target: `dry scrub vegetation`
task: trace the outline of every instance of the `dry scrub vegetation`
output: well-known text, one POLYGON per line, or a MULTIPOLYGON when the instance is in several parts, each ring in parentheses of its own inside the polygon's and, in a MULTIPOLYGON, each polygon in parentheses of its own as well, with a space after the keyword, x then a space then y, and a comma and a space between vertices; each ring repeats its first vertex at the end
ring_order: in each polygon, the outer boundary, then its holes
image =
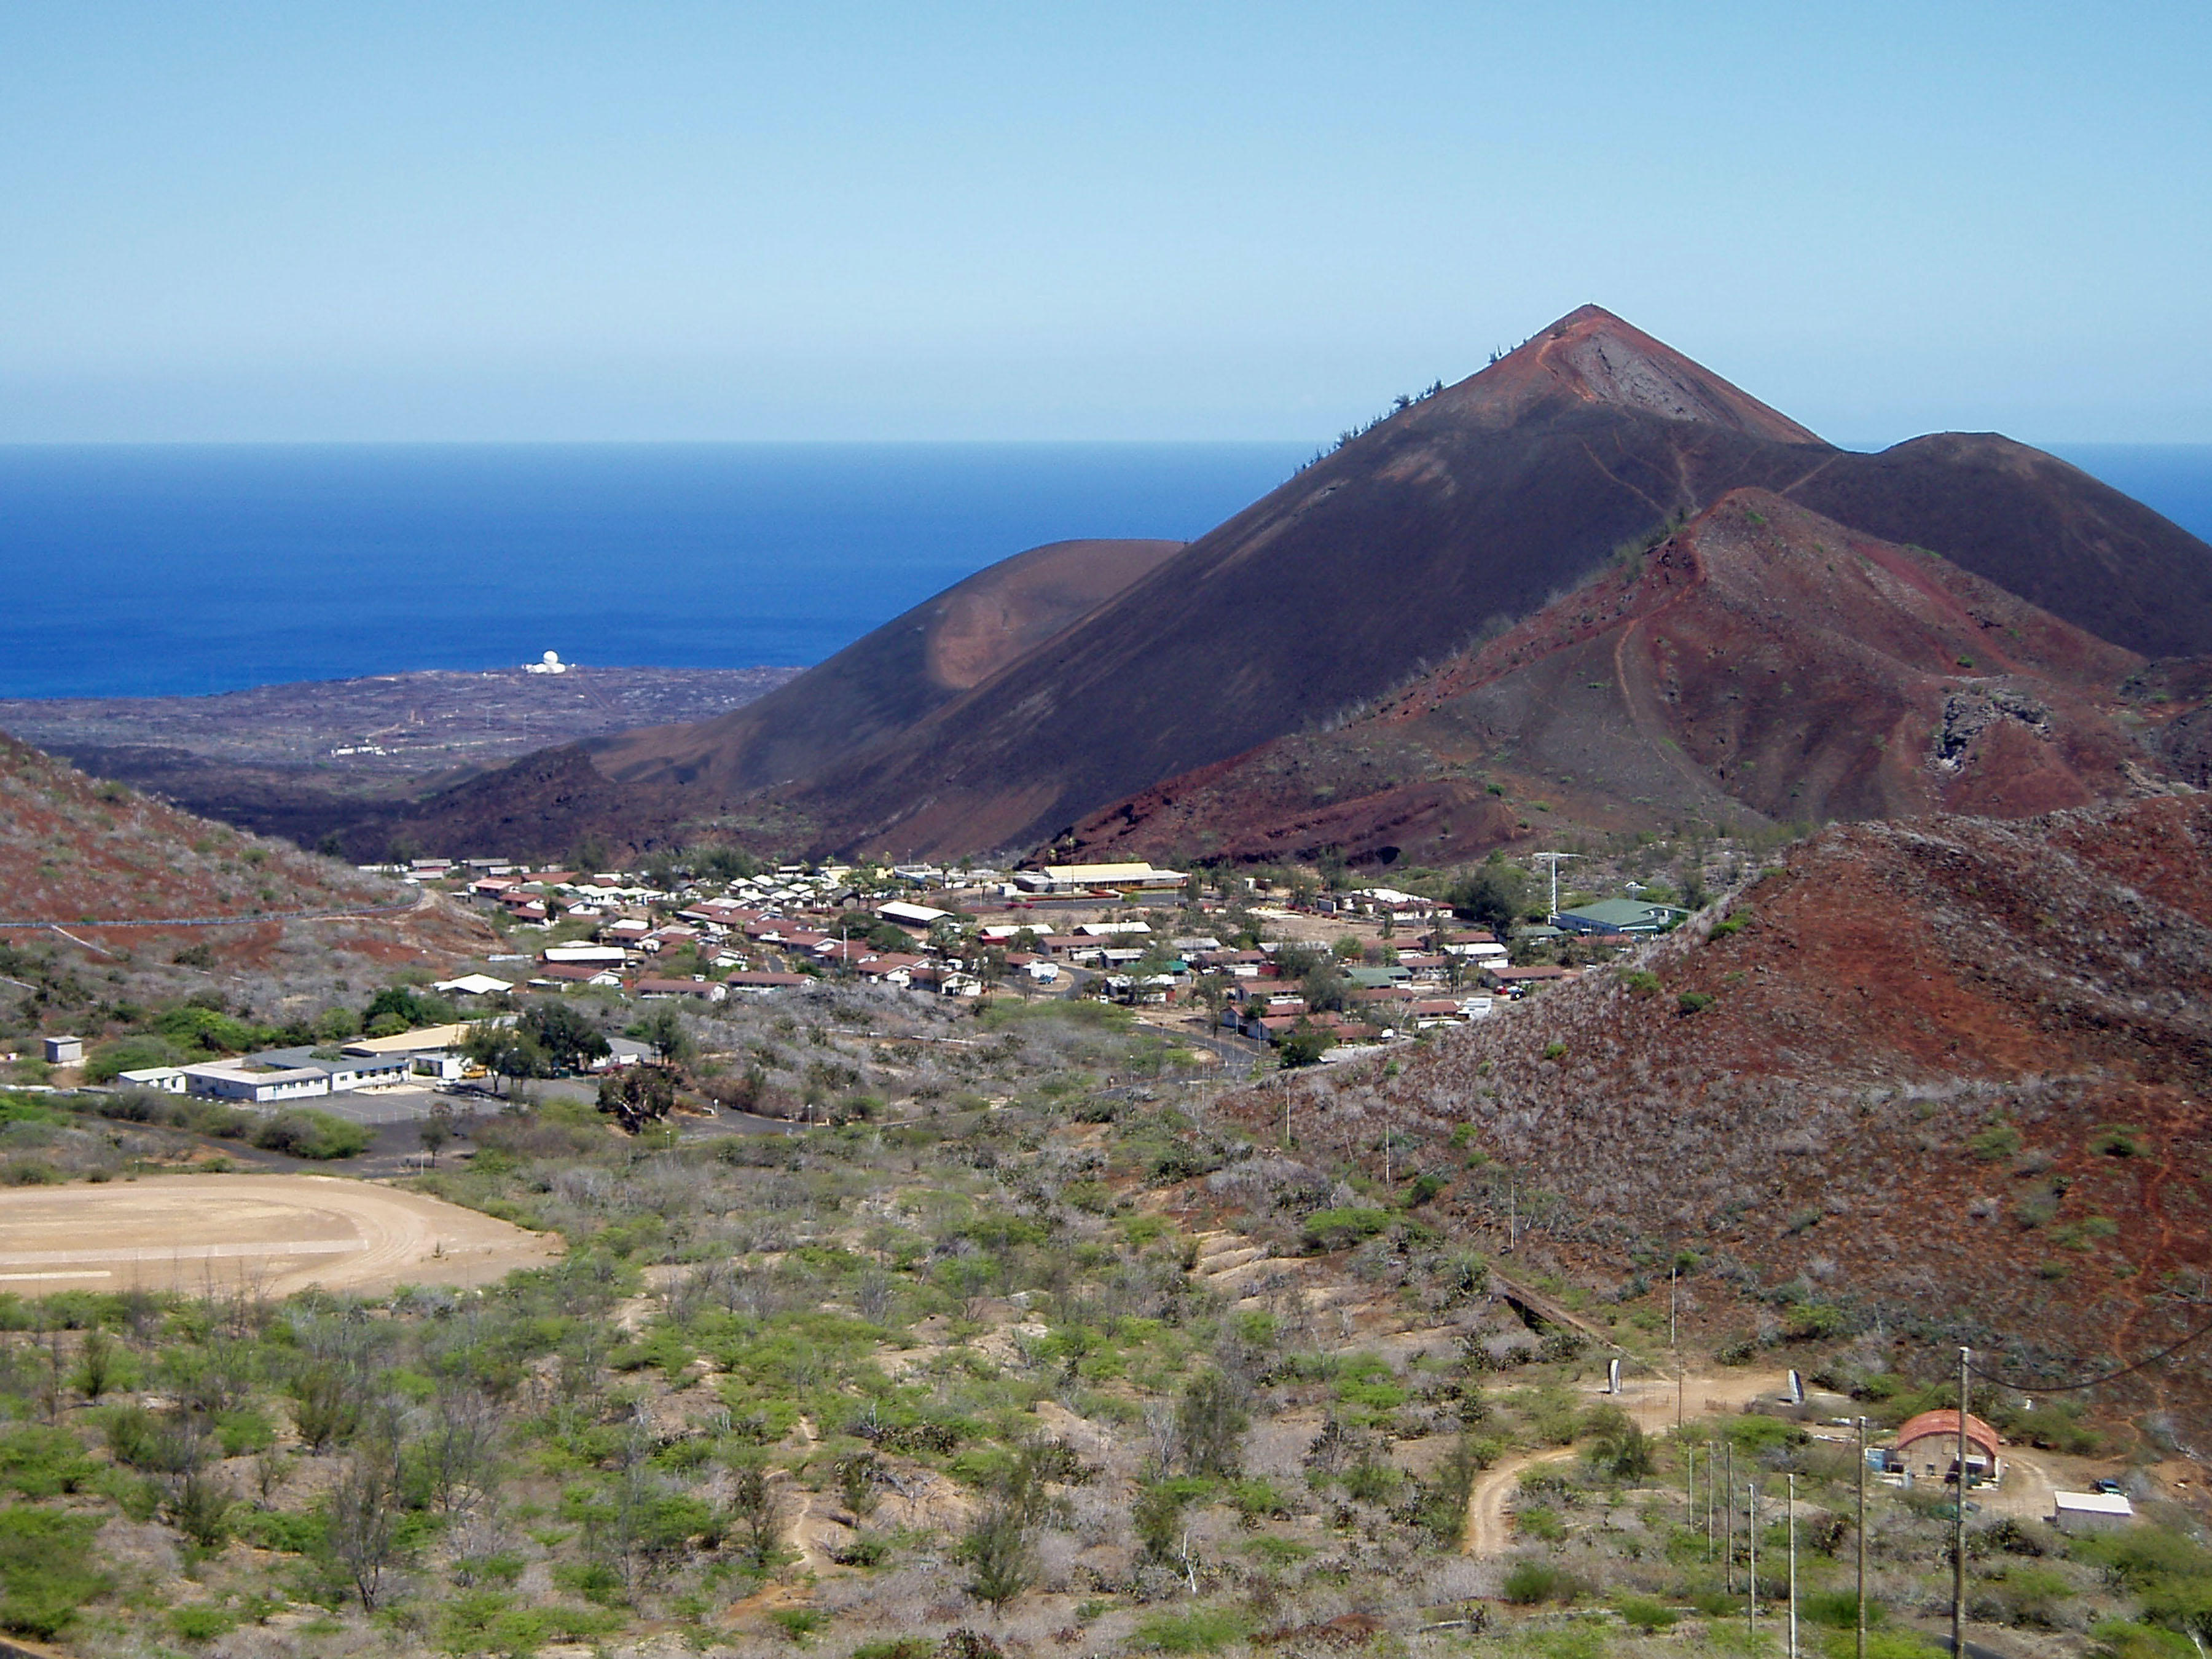
MULTIPOLYGON (((828 1659, 959 1659, 1054 1652, 1525 1653, 1558 1659, 1771 1647, 1736 1635, 1743 1568, 1718 1560, 1684 1486, 1683 1449, 1726 1434, 1740 1474, 1799 1475, 1808 1628, 1832 1651, 1850 1547, 1844 1453, 1771 1415, 1696 1425, 1680 1444, 1595 1396, 1603 1354, 1581 1334, 1522 1317, 1441 1206, 1463 1168, 1410 1158, 1382 1175, 1372 1139, 1261 1145, 1218 1110, 1191 1056, 1101 1005, 1006 1006, 956 1022, 918 998, 823 990, 693 1025, 689 1040, 836 1125, 797 1133, 617 1134, 585 1104, 549 1099, 483 1121, 422 1188, 565 1237, 568 1258, 486 1291, 224 1301, 88 1294, 0 1302, 0 1625, 105 1656, 819 1652, 828 1659), (1471 1496, 1519 1468, 1511 1551, 1475 1559, 1460 1549, 1471 1496)), ((2130 1656, 2164 1654, 2196 1617, 2182 1588, 2204 1559, 2178 1531, 2097 1550, 1994 1519, 1974 1528, 1978 1617, 2130 1656)), ((1879 1655, 1920 1650, 1908 1622, 1943 1597, 1941 1517, 1883 1493, 1875 1534, 1879 1655)), ((1665 1364, 1663 1321, 1552 1282, 1647 1374, 1665 1364)), ((1868 1374, 1869 1407, 1892 1419, 1931 1398, 1905 1377, 1868 1374)), ((1785 1357, 1811 1367, 1835 1348, 1813 1334, 1785 1357)), ((1775 1594, 1776 1533, 1762 1540, 1763 1594, 1775 1594)))

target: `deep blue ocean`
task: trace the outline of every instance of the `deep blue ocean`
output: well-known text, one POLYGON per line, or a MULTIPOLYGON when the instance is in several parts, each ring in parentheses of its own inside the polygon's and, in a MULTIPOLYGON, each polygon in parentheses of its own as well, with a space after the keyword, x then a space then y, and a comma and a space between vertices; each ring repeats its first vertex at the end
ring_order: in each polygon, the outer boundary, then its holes
MULTIPOLYGON (((0 696, 198 694, 275 682, 518 665, 549 649, 585 664, 727 667, 813 663, 961 576, 1040 542, 1083 536, 1196 537, 1283 481, 1312 450, 1300 444, 0 447, 0 696)), ((2212 540, 2212 446, 2062 447, 2066 457, 2212 540)))
POLYGON ((419 669, 514 666, 551 649, 580 664, 697 667, 812 664, 965 574, 1039 543, 1089 535, 1193 538, 1284 481, 1312 449, 1288 444, 714 445, 0 447, 0 696, 169 695, 419 669))

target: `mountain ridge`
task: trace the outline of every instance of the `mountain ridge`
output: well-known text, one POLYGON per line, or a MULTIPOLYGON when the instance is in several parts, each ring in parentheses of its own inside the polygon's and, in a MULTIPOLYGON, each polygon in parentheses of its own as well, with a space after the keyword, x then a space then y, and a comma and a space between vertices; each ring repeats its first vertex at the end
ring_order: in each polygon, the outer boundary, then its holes
MULTIPOLYGON (((953 684, 905 646, 904 666, 855 701, 849 652, 719 724, 629 734, 589 749, 611 813, 630 790, 640 836, 676 836, 684 822, 774 825, 787 850, 827 854, 936 857, 1032 849, 1139 793, 1287 736, 1319 730, 1585 583, 1613 552, 1744 488, 1766 489, 1863 535, 1933 551, 2118 647, 2159 658, 2212 653, 2212 547, 2065 463, 1994 435, 1935 434, 1870 456, 1841 449, 1598 307, 1582 307, 1474 375, 1406 405, 1191 544, 1148 562, 1087 607, 1071 604, 1002 650, 986 647, 953 684)), ((501 787, 496 775, 413 813, 410 832, 427 843, 459 845, 501 787)), ((882 629, 862 655, 887 665, 897 654, 882 629)))
POLYGON ((1863 537, 1767 491, 1733 490, 1686 526, 1478 648, 1449 659, 1330 732, 1297 734, 1159 785, 1090 817, 1055 845, 1066 859, 1316 858, 1328 850, 1356 861, 1444 863, 1565 828, 1647 831, 1697 821, 1754 825, 1965 810, 2020 817, 2130 793, 2155 757, 2119 726, 2119 685, 2144 663, 1936 556, 1863 537))

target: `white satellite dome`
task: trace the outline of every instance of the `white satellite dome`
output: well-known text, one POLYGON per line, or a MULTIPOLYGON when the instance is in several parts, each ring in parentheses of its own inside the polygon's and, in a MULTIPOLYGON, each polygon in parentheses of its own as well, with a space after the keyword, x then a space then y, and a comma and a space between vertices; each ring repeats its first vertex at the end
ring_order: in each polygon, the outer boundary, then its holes
POLYGON ((558 675, 566 673, 572 665, 561 660, 556 651, 550 649, 544 652, 539 661, 525 665, 526 671, 533 673, 558 675))

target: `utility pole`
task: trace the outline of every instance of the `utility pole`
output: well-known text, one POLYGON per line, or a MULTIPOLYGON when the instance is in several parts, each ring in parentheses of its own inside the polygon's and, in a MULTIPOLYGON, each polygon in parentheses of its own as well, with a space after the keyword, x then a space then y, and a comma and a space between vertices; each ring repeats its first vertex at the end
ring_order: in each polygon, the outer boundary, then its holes
POLYGON ((1678 1347, 1678 1293, 1680 1268, 1678 1261, 1670 1269, 1669 1340, 1670 1347, 1678 1347))
POLYGON ((1517 1172, 1510 1176, 1509 1201, 1509 1242, 1508 1253, 1513 1253, 1517 1244, 1517 1172))
POLYGON ((1583 856, 1555 852, 1533 854, 1531 860, 1548 862, 1550 868, 1550 902, 1547 921, 1556 926, 1559 911, 1559 865, 1561 860, 1583 856))
POLYGON ((1798 1611, 1795 1522, 1795 1475, 1793 1472, 1787 1476, 1789 1491, 1787 1521, 1788 1553, 1788 1659, 1798 1659, 1798 1611))
POLYGON ((1707 1468, 1705 1535, 1705 1559, 1709 1565, 1713 1559, 1715 1534, 1715 1475, 1716 1449, 1713 1442, 1708 1441, 1705 1445, 1708 1455, 1707 1468))
POLYGON ((1686 1469, 1686 1525, 1694 1527, 1696 1515, 1695 1447, 1691 1445, 1685 1448, 1686 1469))
POLYGON ((1724 1437, 1723 1441, 1723 1489, 1728 1497, 1723 1512, 1723 1557, 1724 1571, 1724 1593, 1733 1591, 1733 1474, 1732 1442, 1724 1437))
POLYGON ((1866 1516, 1868 1459, 1867 1455, 1868 1419, 1863 1415, 1857 1419, 1858 1443, 1856 1550, 1857 1587, 1856 1659, 1865 1659, 1867 1620, 1866 1601, 1866 1571, 1868 1556, 1866 1516))
POLYGON ((1758 1608, 1757 1564, 1758 1486, 1755 1480, 1747 1483, 1747 1535, 1748 1539, 1747 1605, 1747 1630, 1754 1634, 1758 1608))
POLYGON ((1957 1472, 1954 1537, 1954 1576, 1952 1617, 1952 1652, 1954 1659, 1964 1659, 1963 1632, 1965 1601, 1966 1562, 1964 1544, 1967 1466, 1967 1425, 1969 1348, 1962 1346, 1959 1351, 1957 1472))

